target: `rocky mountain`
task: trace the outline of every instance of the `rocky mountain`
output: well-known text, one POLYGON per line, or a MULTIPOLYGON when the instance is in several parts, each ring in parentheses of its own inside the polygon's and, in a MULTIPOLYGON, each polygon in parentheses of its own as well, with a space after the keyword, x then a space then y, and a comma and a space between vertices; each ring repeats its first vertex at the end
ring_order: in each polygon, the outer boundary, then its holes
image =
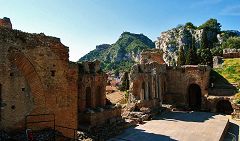
POLYGON ((239 31, 233 30, 221 31, 220 27, 221 27, 220 23, 217 23, 216 19, 211 19, 202 25, 198 27, 195 26, 191 23, 186 23, 185 25, 181 25, 177 27, 161 33, 160 37, 158 37, 156 43, 155 41, 156 47, 156 48, 160 49, 163 53, 163 58, 165 62, 169 65, 176 65, 180 47, 182 46, 183 47, 185 52, 187 52, 188 46, 191 44, 193 44, 192 40, 194 37, 195 41, 194 43, 196 47, 198 49, 199 49, 203 36, 203 34, 205 34, 207 38, 207 40, 212 47, 209 48, 220 48, 222 43, 226 41, 229 37, 238 36, 240 35, 239 33, 240 33, 239 31))
POLYGON ((104 44, 96 46, 96 49, 95 49, 78 60, 81 61, 91 61, 96 59, 101 61, 102 63, 102 68, 107 71, 122 71, 120 70, 128 71, 134 63, 139 62, 140 56, 141 51, 145 49, 155 48, 155 46, 153 42, 146 36, 142 34, 136 34, 128 32, 124 32, 115 43, 111 45, 107 44, 104 44))

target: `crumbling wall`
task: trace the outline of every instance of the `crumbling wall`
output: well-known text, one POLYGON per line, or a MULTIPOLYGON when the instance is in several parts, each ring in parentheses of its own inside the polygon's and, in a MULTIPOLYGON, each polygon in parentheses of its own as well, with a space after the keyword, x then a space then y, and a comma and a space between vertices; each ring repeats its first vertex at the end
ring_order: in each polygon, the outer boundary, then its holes
POLYGON ((1 128, 9 130, 23 128, 25 124, 24 121, 26 116, 32 114, 55 114, 56 125, 58 125, 77 129, 77 83, 78 75, 77 68, 70 64, 68 60, 68 48, 62 44, 58 38, 50 37, 43 34, 31 34, 7 28, 0 28, 0 48, 1 52, 0 59, 0 72, 1 96, 2 102, 5 106, 1 110, 1 128))
POLYGON ((100 69, 100 62, 98 61, 94 61, 96 62, 84 62, 80 64, 78 64, 79 70, 78 86, 79 90, 78 95, 78 100, 79 112, 83 112, 87 110, 88 109, 93 109, 97 107, 101 107, 105 106, 106 102, 106 95, 107 75, 103 72, 100 69))
POLYGON ((227 48, 229 49, 224 49, 223 52, 223 57, 226 58, 240 58, 240 49, 233 49, 227 48))
POLYGON ((5 16, 2 20, 0 17, 0 27, 2 27, 12 29, 12 25, 10 19, 6 17, 5 16))
MULTIPOLYGON (((130 75, 130 91, 129 102, 132 103, 137 103, 135 102, 142 103, 149 103, 148 101, 154 100, 159 102, 155 103, 157 102, 151 102, 156 104, 150 106, 149 104, 146 104, 150 107, 157 107, 161 106, 161 104, 165 91, 166 77, 165 79, 166 71, 166 65, 162 65, 157 63, 158 62, 151 62, 153 63, 145 64, 138 64, 133 66, 130 75)), ((143 104, 137 104, 140 105, 145 105, 143 104)), ((142 107, 137 107, 140 108, 142 107)))
POLYGON ((140 62, 142 64, 146 63, 157 62, 159 64, 165 64, 165 63, 163 59, 163 52, 162 52, 158 49, 148 49, 150 50, 145 50, 141 53, 140 62))
POLYGON ((108 121, 121 118, 121 111, 120 107, 117 106, 106 102, 106 92, 107 78, 107 74, 103 72, 100 68, 100 62, 98 61, 95 61, 91 62, 85 62, 79 63, 77 64, 78 68, 78 128, 82 130, 82 127, 91 129, 103 124, 107 123, 108 121))
POLYGON ((166 103, 170 103, 175 105, 188 106, 188 96, 189 86, 192 84, 196 84, 200 87, 201 91, 202 99, 202 106, 207 105, 206 102, 206 98, 204 97, 208 96, 209 77, 210 75, 211 68, 207 66, 206 66, 187 65, 179 67, 176 68, 172 67, 168 67, 167 70, 167 78, 166 93, 164 96, 164 100, 166 103))

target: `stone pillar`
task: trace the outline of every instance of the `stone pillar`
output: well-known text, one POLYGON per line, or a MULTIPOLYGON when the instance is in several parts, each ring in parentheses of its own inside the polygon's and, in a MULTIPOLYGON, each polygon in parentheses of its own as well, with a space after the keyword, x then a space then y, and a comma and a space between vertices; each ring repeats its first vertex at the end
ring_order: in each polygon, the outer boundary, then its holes
POLYGON ((141 86, 140 96, 140 100, 144 100, 144 90, 141 86))
POLYGON ((149 95, 148 84, 148 80, 145 84, 145 100, 149 100, 149 95))
POLYGON ((155 79, 155 98, 159 98, 159 93, 158 89, 159 89, 158 76, 156 74, 155 79))
POLYGON ((162 84, 161 80, 161 76, 159 74, 158 79, 158 97, 162 102, 163 100, 163 94, 161 84, 162 84))

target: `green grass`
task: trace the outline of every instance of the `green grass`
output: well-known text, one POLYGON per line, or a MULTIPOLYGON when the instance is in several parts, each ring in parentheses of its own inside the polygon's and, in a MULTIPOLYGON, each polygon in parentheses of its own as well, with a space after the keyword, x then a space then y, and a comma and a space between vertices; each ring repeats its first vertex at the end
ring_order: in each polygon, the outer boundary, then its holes
POLYGON ((240 87, 240 58, 235 58, 231 59, 224 59, 223 67, 219 68, 213 69, 221 75, 231 83, 237 84, 238 90, 240 87))

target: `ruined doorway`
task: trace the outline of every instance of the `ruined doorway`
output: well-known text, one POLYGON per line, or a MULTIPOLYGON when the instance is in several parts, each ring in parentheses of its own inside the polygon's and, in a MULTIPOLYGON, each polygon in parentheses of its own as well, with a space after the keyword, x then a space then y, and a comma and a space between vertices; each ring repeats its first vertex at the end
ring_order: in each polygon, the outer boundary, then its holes
POLYGON ((217 103, 216 107, 216 111, 217 113, 226 114, 230 114, 234 111, 233 110, 231 103, 227 100, 221 100, 217 103))
POLYGON ((102 87, 100 86, 97 87, 96 96, 96 106, 101 106, 102 100, 102 87))
POLYGON ((86 108, 91 108, 91 89, 92 88, 88 87, 86 89, 86 108))
POLYGON ((193 110, 200 110, 201 108, 201 89, 199 85, 195 84, 191 84, 188 89, 188 94, 189 108, 193 110))

